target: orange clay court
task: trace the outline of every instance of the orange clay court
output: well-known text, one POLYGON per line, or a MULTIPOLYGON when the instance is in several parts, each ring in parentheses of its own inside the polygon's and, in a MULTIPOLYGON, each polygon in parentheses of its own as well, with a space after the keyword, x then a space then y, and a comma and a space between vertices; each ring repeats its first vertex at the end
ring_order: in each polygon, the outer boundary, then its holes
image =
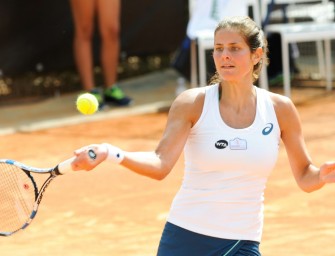
MULTIPOLYGON (((183 158, 181 157, 171 174, 164 181, 157 181, 136 175, 122 167, 103 164, 93 171, 72 173, 58 178, 50 185, 45 194, 37 216, 29 228, 10 237, 0 237, 0 254, 4 256, 60 255, 65 256, 103 256, 107 255, 124 256, 154 256, 171 202, 182 181, 183 158)), ((264 256, 282 256, 286 255, 305 256, 335 256, 335 184, 313 193, 307 194, 299 190, 291 174, 283 145, 281 145, 279 159, 268 183, 265 196, 265 224, 261 251, 264 256)), ((11 158, 36 167, 50 167, 71 156, 74 149, 90 143, 110 142, 130 151, 154 149, 163 131, 167 116, 166 112, 110 119, 82 124, 33 132, 19 133, 0 137, 1 142, 0 153, 1 158, 11 158)), ((303 125, 303 130, 308 148, 316 166, 327 160, 335 160, 335 92, 328 93, 319 89, 297 103, 303 125)), ((300 95, 308 92, 302 90, 295 92, 300 95)))

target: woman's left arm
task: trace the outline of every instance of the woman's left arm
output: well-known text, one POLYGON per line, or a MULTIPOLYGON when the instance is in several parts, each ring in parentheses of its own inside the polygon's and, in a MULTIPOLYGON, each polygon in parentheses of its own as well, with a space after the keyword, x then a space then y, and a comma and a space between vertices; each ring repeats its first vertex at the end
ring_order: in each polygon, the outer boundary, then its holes
POLYGON ((335 162, 328 162, 324 164, 319 168, 313 165, 306 146, 303 135, 300 118, 297 110, 293 103, 289 98, 276 94, 272 94, 272 97, 281 131, 281 137, 285 147, 294 177, 299 187, 306 192, 311 192, 319 189, 329 182, 335 182, 335 162))

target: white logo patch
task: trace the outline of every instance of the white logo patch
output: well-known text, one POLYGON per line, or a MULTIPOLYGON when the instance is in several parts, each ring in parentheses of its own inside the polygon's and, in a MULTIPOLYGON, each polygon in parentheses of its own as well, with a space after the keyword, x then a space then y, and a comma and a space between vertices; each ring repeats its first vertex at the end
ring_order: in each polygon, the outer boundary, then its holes
POLYGON ((229 141, 229 145, 231 150, 246 150, 247 148, 247 141, 243 139, 237 138, 234 139, 229 141))

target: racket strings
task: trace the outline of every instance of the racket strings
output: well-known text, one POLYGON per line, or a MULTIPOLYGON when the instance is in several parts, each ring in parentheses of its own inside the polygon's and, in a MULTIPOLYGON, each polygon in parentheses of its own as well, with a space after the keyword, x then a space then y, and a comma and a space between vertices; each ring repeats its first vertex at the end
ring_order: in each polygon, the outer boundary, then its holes
POLYGON ((0 180, 1 184, 0 189, 0 232, 13 232, 22 227, 30 218, 32 212, 34 208, 34 204, 36 195, 36 185, 30 175, 19 168, 13 165, 4 163, 0 163, 0 180))

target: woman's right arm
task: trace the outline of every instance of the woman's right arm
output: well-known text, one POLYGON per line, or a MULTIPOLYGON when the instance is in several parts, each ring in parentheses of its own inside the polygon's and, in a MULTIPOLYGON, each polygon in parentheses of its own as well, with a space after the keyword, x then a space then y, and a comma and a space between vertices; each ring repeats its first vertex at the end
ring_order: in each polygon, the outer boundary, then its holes
MULTIPOLYGON (((170 109, 166 126, 161 139, 155 150, 150 152, 123 152, 123 158, 120 164, 125 167, 138 174, 146 176, 155 179, 160 180, 166 177, 172 169, 180 156, 185 144, 191 128, 200 116, 202 109, 203 99, 203 95, 198 88, 185 91, 179 95, 173 103, 170 109)), ((106 146, 102 144, 87 146, 75 151, 76 159, 73 164, 74 170, 90 170, 107 158, 107 153, 106 146), (87 153, 90 148, 97 152, 97 159, 94 161, 88 159, 87 153)))

